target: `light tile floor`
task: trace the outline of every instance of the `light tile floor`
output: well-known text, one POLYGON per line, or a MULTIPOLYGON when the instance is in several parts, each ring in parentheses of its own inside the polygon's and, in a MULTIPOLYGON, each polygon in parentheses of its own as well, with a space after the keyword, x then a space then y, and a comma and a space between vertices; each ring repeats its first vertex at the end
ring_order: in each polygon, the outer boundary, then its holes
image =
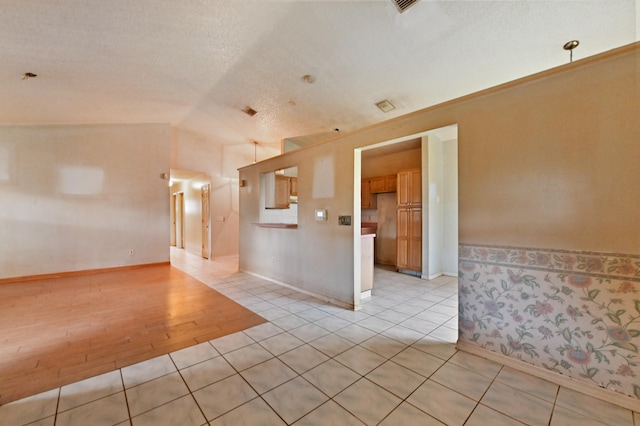
POLYGON ((376 269, 374 294, 357 313, 334 306, 295 291, 237 271, 237 258, 224 258, 210 262, 174 249, 171 263, 215 289, 265 317, 269 322, 253 328, 8 404, 0 407, 0 425, 135 425, 363 425, 614 425, 640 425, 640 414, 598 400, 470 354, 457 351, 454 346, 457 334, 457 280, 448 276, 427 281, 380 268, 376 269))

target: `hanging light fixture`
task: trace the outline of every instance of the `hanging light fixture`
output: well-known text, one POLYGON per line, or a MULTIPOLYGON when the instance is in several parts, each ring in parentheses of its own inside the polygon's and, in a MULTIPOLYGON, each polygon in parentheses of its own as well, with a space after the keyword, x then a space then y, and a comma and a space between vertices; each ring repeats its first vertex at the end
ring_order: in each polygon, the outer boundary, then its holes
POLYGON ((570 53, 570 62, 572 62, 572 57, 573 49, 574 49, 579 45, 579 41, 577 40, 571 40, 564 44, 563 47, 564 50, 568 50, 570 53))
POLYGON ((253 141, 254 147, 254 163, 258 162, 257 161, 257 151, 258 141, 253 141))

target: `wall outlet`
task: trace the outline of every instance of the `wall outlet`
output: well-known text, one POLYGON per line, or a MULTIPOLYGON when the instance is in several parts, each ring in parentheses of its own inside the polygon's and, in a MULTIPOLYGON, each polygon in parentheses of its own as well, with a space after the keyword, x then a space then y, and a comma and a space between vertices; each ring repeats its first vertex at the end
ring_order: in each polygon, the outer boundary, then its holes
POLYGON ((271 260, 274 265, 276 262, 276 258, 274 257, 273 256, 271 260))

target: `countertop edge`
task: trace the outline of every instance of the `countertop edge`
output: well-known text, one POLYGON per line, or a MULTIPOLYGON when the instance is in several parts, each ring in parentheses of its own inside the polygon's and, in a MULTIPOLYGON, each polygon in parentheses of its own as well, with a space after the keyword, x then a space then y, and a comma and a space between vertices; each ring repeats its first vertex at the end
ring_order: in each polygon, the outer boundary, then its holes
POLYGON ((255 226, 266 228, 290 229, 297 229, 298 225, 297 224, 283 223, 254 223, 255 226))

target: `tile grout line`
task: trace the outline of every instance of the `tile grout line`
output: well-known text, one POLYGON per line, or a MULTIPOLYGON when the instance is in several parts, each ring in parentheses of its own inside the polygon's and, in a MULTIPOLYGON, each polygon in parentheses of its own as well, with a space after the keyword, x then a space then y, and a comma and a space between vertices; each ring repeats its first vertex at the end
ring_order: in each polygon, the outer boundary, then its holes
MULTIPOLYGON (((193 400, 205 420, 206 424, 210 424, 203 410, 190 387, 188 385, 181 371, 178 367, 175 361, 169 352, 169 357, 175 368, 180 377, 188 391, 188 394, 193 400)), ((185 396, 180 397, 175 399, 164 404, 163 405, 177 400, 185 396)), ((150 410, 146 411, 148 412, 159 407, 155 407, 150 410)), ((207 341, 212 347, 213 345, 207 341)), ((130 417, 132 422, 133 417, 130 417)), ((200 362, 206 362, 206 360, 200 362)), ((197 365, 197 363, 196 363, 192 365, 197 365)), ((142 413, 138 414, 141 415, 142 413)), ((215 346, 214 349, 215 351, 215 346)))
POLYGON ((125 405, 126 403, 128 417, 129 425, 132 425, 132 419, 131 410, 129 404, 129 400, 124 382, 124 376, 123 378, 122 368, 119 368, 118 370, 121 383, 125 399, 125 405))
MULTIPOLYGON (((240 372, 244 371, 266 362, 272 359, 277 359, 284 363, 282 360, 261 345, 259 341, 257 341, 249 335, 245 334, 244 331, 241 331, 255 342, 251 344, 257 344, 272 355, 274 356, 268 360, 266 360, 247 368, 243 370, 239 370, 228 361, 221 352, 220 354, 242 380, 255 392, 257 396, 237 407, 235 407, 211 420, 217 419, 229 413, 243 405, 256 399, 259 398, 286 424, 288 424, 282 416, 263 398, 263 394, 268 392, 287 383, 296 378, 302 376, 298 372, 292 369, 298 376, 292 378, 269 390, 261 394, 240 372)), ((237 350, 244 348, 251 345, 246 345, 235 350, 237 350)), ((205 419, 209 422, 209 421, 205 415, 205 419)), ((226 353, 234 352, 232 350, 226 353)), ((282 330, 284 332, 277 335, 282 334, 286 331, 282 330)), ((289 369, 290 367, 285 363, 289 369)))
POLYGON ((54 416, 54 426, 57 422, 58 416, 58 411, 60 406, 61 394, 61 388, 63 387, 59 387, 58 390, 58 394, 54 416))

